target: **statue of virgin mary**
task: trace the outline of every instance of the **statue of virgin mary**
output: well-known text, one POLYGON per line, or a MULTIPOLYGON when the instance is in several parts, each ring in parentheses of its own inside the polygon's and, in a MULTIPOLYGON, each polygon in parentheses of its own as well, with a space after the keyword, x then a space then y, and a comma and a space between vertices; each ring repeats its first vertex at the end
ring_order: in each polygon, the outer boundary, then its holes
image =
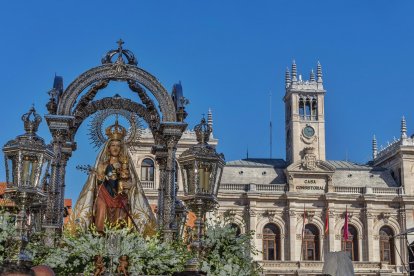
POLYGON ((73 213, 73 220, 78 223, 84 228, 88 228, 92 224, 94 224, 98 232, 102 233, 106 222, 112 225, 135 227, 141 234, 148 234, 155 231, 155 218, 153 213, 146 198, 125 143, 126 129, 122 126, 118 124, 118 119, 115 124, 110 126, 106 130, 106 134, 108 138, 104 145, 102 150, 98 155, 94 168, 89 175, 75 206, 73 213))

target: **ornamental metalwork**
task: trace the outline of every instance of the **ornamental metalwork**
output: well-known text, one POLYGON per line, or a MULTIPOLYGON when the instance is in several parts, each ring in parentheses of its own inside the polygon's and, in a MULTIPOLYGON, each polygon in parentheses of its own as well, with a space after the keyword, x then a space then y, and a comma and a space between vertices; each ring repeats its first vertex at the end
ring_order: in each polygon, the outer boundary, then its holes
MULTIPOLYGON (((61 229, 63 220, 63 209, 66 165, 76 147, 75 136, 80 125, 91 115, 101 112, 112 113, 107 110, 116 110, 124 114, 130 114, 136 118, 142 118, 148 125, 154 137, 155 144, 152 151, 156 158, 160 169, 159 205, 157 209, 158 225, 166 240, 171 240, 177 232, 178 220, 182 220, 180 215, 176 217, 176 209, 182 214, 182 207, 176 199, 176 184, 174 178, 176 145, 188 125, 183 121, 185 112, 182 93, 180 97, 173 98, 155 77, 139 67, 135 55, 130 51, 123 48, 124 41, 119 40, 117 49, 108 51, 101 60, 101 65, 93 68, 79 75, 65 90, 56 87, 49 92, 50 99, 47 105, 49 113, 45 117, 53 138, 51 145, 56 156, 51 164, 50 187, 54 193, 48 197, 47 218, 43 223, 51 229, 61 229), (127 83, 131 91, 137 95, 141 102, 139 103, 132 100, 123 98, 117 95, 97 100, 95 98, 112 81, 121 81, 127 83)), ((99 144, 99 133, 95 133, 93 138, 96 145, 99 144)), ((136 125, 136 121, 130 121, 131 125, 136 125)))
POLYGON ((18 236, 15 242, 18 244, 20 252, 17 262, 22 263, 29 262, 30 258, 25 252, 25 246, 28 240, 28 232, 35 232, 40 230, 40 225, 36 225, 36 222, 40 221, 45 211, 44 199, 50 194, 48 179, 50 163, 53 157, 53 151, 50 146, 46 145, 43 139, 36 134, 39 125, 42 120, 40 115, 36 113, 34 106, 28 112, 21 117, 24 124, 25 133, 6 143, 3 148, 5 158, 6 170, 6 179, 7 185, 5 193, 16 205, 18 209, 17 221, 18 236), (30 221, 27 216, 30 216, 30 221))

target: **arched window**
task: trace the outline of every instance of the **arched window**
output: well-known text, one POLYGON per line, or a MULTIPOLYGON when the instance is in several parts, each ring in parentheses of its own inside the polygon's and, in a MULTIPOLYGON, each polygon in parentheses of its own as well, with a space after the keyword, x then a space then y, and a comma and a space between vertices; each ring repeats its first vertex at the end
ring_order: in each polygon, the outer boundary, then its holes
POLYGON ((263 230, 263 260, 280 260, 280 230, 275 224, 269 223, 270 224, 266 224, 263 230))
POLYGON ((300 118, 302 118, 303 119, 305 114, 304 113, 305 109, 304 108, 304 102, 303 98, 300 98, 299 101, 299 112, 300 118))
POLYGON ((303 260, 308 260, 313 261, 320 260, 319 247, 319 232, 316 226, 312 224, 307 224, 305 227, 304 231, 303 240, 303 247, 302 245, 303 251, 303 260))
POLYGON ((356 229, 353 225, 348 225, 348 240, 346 241, 344 240, 343 235, 344 228, 343 227, 341 232, 342 240, 341 244, 342 248, 342 251, 344 251, 348 253, 351 258, 352 261, 357 261, 359 260, 358 255, 358 233, 356 229))
POLYGON ((239 226, 240 225, 238 225, 235 223, 230 223, 230 226, 231 228, 236 230, 236 235, 237 237, 240 236, 241 232, 241 230, 239 226))
POLYGON ((315 99, 313 99, 312 102, 312 120, 318 120, 317 100, 315 99))
POLYGON ((154 163, 152 159, 147 158, 143 160, 141 166, 141 180, 144 181, 154 181, 154 163))
POLYGON ((393 238, 394 234, 391 228, 387 226, 383 226, 380 230, 379 232, 380 244, 380 258, 381 262, 386 262, 390 264, 395 264, 394 247, 394 240, 393 238))
POLYGON ((306 120, 310 120, 311 118, 311 101, 310 99, 306 99, 305 106, 305 113, 306 117, 305 115, 306 120))

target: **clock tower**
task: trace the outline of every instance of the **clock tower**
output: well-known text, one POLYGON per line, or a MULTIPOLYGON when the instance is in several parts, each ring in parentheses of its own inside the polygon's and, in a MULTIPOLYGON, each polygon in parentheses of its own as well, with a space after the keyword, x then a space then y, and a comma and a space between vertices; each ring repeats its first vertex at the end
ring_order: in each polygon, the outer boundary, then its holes
POLYGON ((285 84, 286 92, 283 99, 285 103, 285 124, 286 146, 286 160, 289 165, 303 159, 308 152, 312 151, 317 160, 325 160, 325 130, 324 101, 325 91, 323 87, 322 70, 320 63, 318 61, 316 76, 312 69, 309 80, 303 80, 301 75, 297 75, 297 68, 294 60, 291 73, 287 68, 285 78, 285 84))

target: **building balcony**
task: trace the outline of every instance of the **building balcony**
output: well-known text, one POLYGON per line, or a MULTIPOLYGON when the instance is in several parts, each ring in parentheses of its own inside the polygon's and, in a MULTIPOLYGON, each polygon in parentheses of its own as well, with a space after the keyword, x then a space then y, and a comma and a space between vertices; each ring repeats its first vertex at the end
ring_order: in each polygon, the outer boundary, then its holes
MULTIPOLYGON (((307 275, 320 275, 322 272, 324 261, 259 261, 258 263, 260 264, 264 271, 263 275, 307 275)), ((387 275, 401 275, 405 270, 403 266, 390 265, 378 262, 353 262, 354 271, 356 275, 378 275, 378 273, 387 273, 387 275)))

